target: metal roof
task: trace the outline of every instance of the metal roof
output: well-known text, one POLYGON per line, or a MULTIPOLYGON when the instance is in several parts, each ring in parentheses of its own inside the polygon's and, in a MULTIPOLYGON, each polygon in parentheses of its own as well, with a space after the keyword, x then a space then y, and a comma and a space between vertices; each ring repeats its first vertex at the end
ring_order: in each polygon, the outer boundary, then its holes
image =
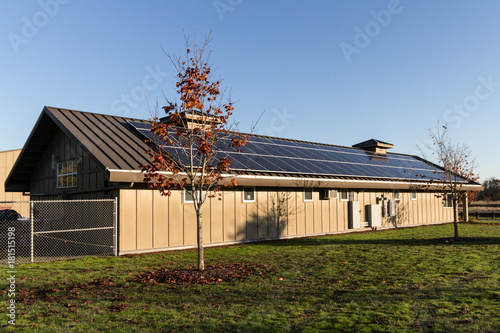
POLYGON ((127 121, 132 120, 139 122, 144 120, 85 112, 45 106, 39 117, 12 170, 6 181, 6 189, 10 191, 29 191, 29 182, 32 171, 36 168, 41 157, 49 145, 55 132, 59 128, 96 161, 104 170, 108 168, 129 170, 139 169, 139 165, 148 165, 149 160, 145 153, 148 147, 143 138, 131 128, 127 121))
MULTIPOLYGON (((149 121, 124 117, 85 112, 45 106, 6 182, 6 189, 10 191, 29 191, 29 180, 33 170, 38 166, 38 162, 50 143, 55 132, 59 128, 100 165, 103 170, 139 170, 141 165, 146 165, 150 163, 150 159, 146 152, 148 146, 144 141, 145 137, 131 125, 144 123, 146 128, 149 121)), ((367 163, 375 167, 381 168, 388 161, 392 163, 401 163, 408 167, 408 160, 421 166, 424 164, 429 165, 427 161, 415 156, 391 153, 381 158, 357 148, 337 146, 311 142, 251 135, 249 142, 268 141, 287 147, 286 145, 297 145, 288 149, 294 148, 294 154, 312 152, 316 150, 324 155, 320 161, 323 165, 329 161, 324 160, 325 150, 334 151, 338 150, 346 153, 353 152, 352 156, 364 159, 360 165, 354 164, 352 168, 357 170, 367 163)), ((303 168, 290 169, 298 171, 289 173, 284 170, 268 168, 265 165, 257 170, 247 170, 249 175, 256 171, 264 175, 275 175, 285 177, 296 176, 305 177, 339 179, 365 179, 385 181, 397 180, 410 181, 426 181, 415 177, 410 177, 402 172, 392 174, 392 170, 396 170, 395 166, 388 168, 384 174, 377 175, 368 173, 352 174, 318 174, 318 172, 304 173, 303 168)), ((252 152, 249 146, 248 159, 262 159, 262 156, 250 156, 262 154, 258 151, 252 152)), ((292 156, 275 156, 282 159, 286 158, 289 164, 301 158, 292 156)), ((387 143, 372 139, 364 143, 387 143)), ((307 158, 303 158, 301 164, 310 164, 307 158)), ((349 161, 332 161, 334 163, 343 163, 347 166, 349 161)), ((245 148, 241 154, 245 155, 245 148)))

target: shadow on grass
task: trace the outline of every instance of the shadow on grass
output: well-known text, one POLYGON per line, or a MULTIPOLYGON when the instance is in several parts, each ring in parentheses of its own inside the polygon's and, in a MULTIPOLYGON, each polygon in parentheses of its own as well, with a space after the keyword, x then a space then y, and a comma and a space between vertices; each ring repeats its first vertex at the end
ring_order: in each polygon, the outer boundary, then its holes
POLYGON ((279 240, 262 242, 263 245, 276 246, 311 246, 334 245, 379 245, 402 246, 443 245, 473 245, 496 244, 500 244, 500 237, 459 237, 458 241, 451 237, 438 238, 428 239, 330 239, 322 236, 312 238, 289 240, 279 240))

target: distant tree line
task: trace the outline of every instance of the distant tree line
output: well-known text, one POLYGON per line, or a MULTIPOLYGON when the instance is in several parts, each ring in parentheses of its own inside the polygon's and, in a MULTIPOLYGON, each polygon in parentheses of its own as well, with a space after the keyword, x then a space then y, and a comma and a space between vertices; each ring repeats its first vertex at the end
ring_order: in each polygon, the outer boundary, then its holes
POLYGON ((477 199, 480 200, 492 201, 496 201, 500 200, 500 180, 493 177, 483 182, 483 185, 485 189, 482 191, 478 193, 477 199))

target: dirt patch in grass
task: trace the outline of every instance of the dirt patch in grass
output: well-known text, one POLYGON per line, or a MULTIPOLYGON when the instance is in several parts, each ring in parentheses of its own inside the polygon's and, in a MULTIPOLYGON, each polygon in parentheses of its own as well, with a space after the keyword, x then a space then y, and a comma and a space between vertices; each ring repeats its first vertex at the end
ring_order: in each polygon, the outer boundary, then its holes
MULTIPOLYGON (((96 295, 112 295, 111 299, 122 300, 126 298, 122 295, 114 296, 114 293, 121 293, 126 286, 126 283, 116 283, 113 279, 107 278, 100 279, 95 279, 89 283, 74 283, 72 284, 68 282, 57 283, 53 283, 46 287, 42 286, 30 289, 18 289, 18 301, 27 304, 32 304, 38 301, 41 301, 49 303, 71 300, 79 300, 82 294, 88 291, 96 295)), ((72 303, 68 303, 67 307, 73 307, 72 303)))
POLYGON ((177 285, 204 284, 210 284, 224 282, 232 280, 240 280, 254 272, 256 267, 251 267, 238 264, 230 264, 226 265, 214 265, 206 266, 204 271, 200 271, 196 268, 188 268, 172 269, 162 268, 162 269, 137 275, 133 280, 141 283, 153 285, 159 283, 165 283, 177 285))

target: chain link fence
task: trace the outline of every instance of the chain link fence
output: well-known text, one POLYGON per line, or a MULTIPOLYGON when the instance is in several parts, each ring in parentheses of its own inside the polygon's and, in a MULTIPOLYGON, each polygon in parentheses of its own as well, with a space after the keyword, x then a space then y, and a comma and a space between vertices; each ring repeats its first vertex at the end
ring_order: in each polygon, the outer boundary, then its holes
POLYGON ((0 226, 1 230, 0 249, 0 264, 5 265, 14 258, 17 264, 78 258, 88 256, 104 256, 117 254, 117 244, 116 225, 117 221, 116 200, 68 200, 46 201, 0 202, 0 226))

